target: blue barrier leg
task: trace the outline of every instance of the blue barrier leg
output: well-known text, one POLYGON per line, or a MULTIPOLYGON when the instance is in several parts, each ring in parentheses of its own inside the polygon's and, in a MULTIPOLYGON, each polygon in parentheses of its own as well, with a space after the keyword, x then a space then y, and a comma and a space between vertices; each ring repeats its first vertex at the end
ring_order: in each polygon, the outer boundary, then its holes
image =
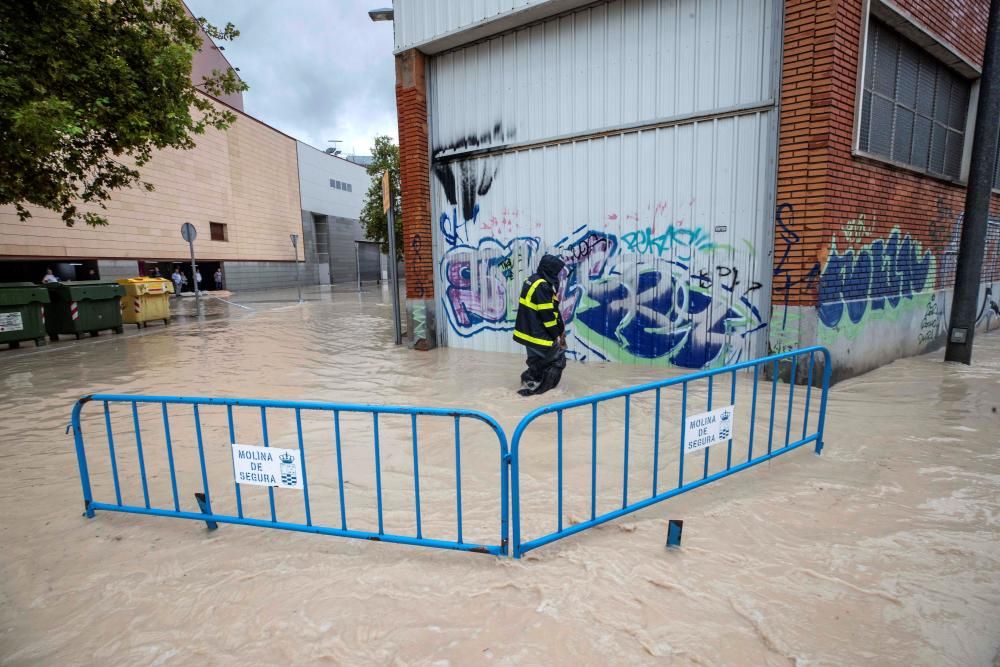
POLYGON ((563 525, 563 411, 557 411, 557 518, 557 530, 561 532, 563 525))
MULTIPOLYGON (((711 411, 713 404, 713 382, 714 376, 709 376, 708 379, 707 411, 711 411)), ((709 463, 710 447, 704 447, 704 454, 703 479, 708 478, 709 463)))
POLYGON ((147 478, 144 459, 137 404, 133 400, 132 405, 133 422, 137 448, 137 454, 145 507, 150 509, 150 503, 147 478))
POLYGON ((658 387, 655 392, 654 443, 653 473, 652 478, 652 497, 657 494, 658 473, 659 461, 660 418, 661 408, 661 391, 658 387))
POLYGON ((455 458, 456 494, 457 528, 457 541, 460 545, 463 541, 462 524, 462 505, 461 482, 461 458, 460 435, 460 419, 457 415, 454 419, 454 436, 455 458))
POLYGON ((303 492, 305 514, 307 526, 312 526, 311 510, 309 498, 308 475, 307 477, 306 459, 304 449, 301 415, 301 409, 295 408, 295 415, 300 461, 302 470, 303 492))
POLYGON ((822 347, 822 352, 824 359, 823 382, 817 430, 817 437, 815 447, 815 453, 820 454, 824 445, 824 441, 823 443, 828 394, 832 371, 831 358, 828 350, 822 347))
POLYGON ((597 403, 592 403, 592 460, 591 483, 591 519, 596 518, 596 483, 597 461, 597 403))
POLYGON ((334 413, 335 445, 337 468, 339 495, 341 526, 341 530, 347 530, 343 470, 341 448, 341 435, 340 428, 339 411, 335 410, 334 413))
POLYGON ((668 532, 666 546, 669 547, 681 547, 681 540, 683 524, 683 520, 678 520, 670 519, 668 525, 668 532))
POLYGON ((211 504, 206 462, 204 453, 203 438, 200 419, 199 407, 196 403, 194 406, 194 417, 196 429, 198 451, 200 463, 203 486, 203 496, 199 501, 199 506, 204 505, 203 512, 212 514, 211 504))
MULTIPOLYGON (((737 380, 736 371, 733 370, 731 380, 731 391, 730 404, 733 405, 735 411, 736 399, 736 386, 737 380)), ((726 470, 730 469, 732 464, 732 456, 733 438, 729 437, 727 447, 726 470)))
POLYGON ((688 386, 688 382, 682 382, 682 400, 681 423, 680 443, 679 466, 679 476, 678 487, 684 486, 684 465, 685 451, 686 423, 686 415, 688 386))
POLYGON ((749 440, 747 461, 752 460, 754 434, 755 432, 755 423, 757 399, 759 375, 759 366, 755 365, 753 369, 753 377, 752 402, 749 433, 749 440))
MULTIPOLYGON (((227 415, 230 445, 230 457, 232 457, 232 450, 231 445, 236 442, 234 418, 232 405, 227 405, 227 415)), ((233 470, 235 494, 237 504, 238 518, 244 518, 240 485, 236 480, 235 462, 233 462, 233 470)))
POLYGON ((111 424, 108 401, 104 401, 104 412, 107 436, 116 500, 118 505, 122 505, 122 498, 118 474, 117 461, 114 444, 113 434, 111 424))
MULTIPOLYGON (((269 447, 269 438, 266 411, 266 406, 261 406, 261 420, 263 441, 265 447, 269 447)), ((271 519, 272 523, 277 521, 274 494, 274 489, 271 487, 267 487, 271 519)))
POLYGON ((374 437, 374 456, 376 480, 377 502, 378 528, 378 535, 384 534, 382 498, 381 471, 380 442, 378 413, 373 413, 374 437))
POLYGON ((82 399, 74 405, 71 420, 71 427, 74 437, 74 441, 85 507, 85 516, 92 519, 95 514, 93 507, 93 499, 89 476, 89 471, 86 459, 85 448, 83 440, 80 413, 83 404, 91 399, 82 399))
POLYGON ((163 402, 162 407, 162 411, 166 449, 170 475, 173 501, 175 511, 180 511, 175 466, 174 462, 167 404, 163 402))
POLYGON ((623 494, 622 507, 627 507, 628 489, 629 463, 629 441, 630 419, 630 396, 626 394, 625 399, 624 439, 623 482, 623 494))
POLYGON ((814 357, 814 353, 810 352, 809 357, 809 364, 807 376, 807 385, 805 403, 804 415, 802 433, 801 437, 805 439, 807 431, 810 407, 812 382, 813 382, 814 357))
POLYGON ((416 529, 418 539, 422 537, 421 507, 420 498, 419 462, 418 449, 417 420, 417 415, 412 413, 411 418, 412 452, 413 458, 414 490, 416 529))
MULTIPOLYGON (((205 494, 198 492, 195 495, 197 503, 202 514, 210 515, 212 514, 207 501, 205 494)), ((217 529, 218 525, 216 521, 207 518, 205 522, 208 530, 213 531, 217 529)))
POLYGON ((776 403, 776 392, 778 380, 778 360, 775 360, 772 365, 773 366, 772 389, 768 435, 768 454, 772 453, 773 444, 774 422, 776 403))
POLYGON ((797 357, 792 357, 790 376, 788 412, 787 416, 785 440, 785 446, 789 445, 792 420, 792 415, 794 404, 794 400, 793 400, 796 381, 797 357))

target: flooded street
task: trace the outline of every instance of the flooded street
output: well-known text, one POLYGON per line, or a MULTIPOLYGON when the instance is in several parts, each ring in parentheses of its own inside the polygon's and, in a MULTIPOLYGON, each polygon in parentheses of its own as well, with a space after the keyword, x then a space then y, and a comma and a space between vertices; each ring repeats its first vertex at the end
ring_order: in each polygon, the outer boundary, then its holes
MULTIPOLYGON (((173 325, 0 353, 0 502, 0 665, 287 665, 314 664, 523 665, 1000 665, 1000 331, 978 337, 974 367, 944 365, 941 353, 904 360, 837 385, 830 392, 825 451, 817 458, 808 446, 702 488, 531 552, 521 560, 223 524, 211 533, 199 522, 106 512, 84 519, 76 456, 66 426, 75 399, 95 392, 236 397, 471 408, 493 415, 510 435, 520 417, 541 404, 665 377, 663 371, 619 365, 570 363, 559 389, 531 400, 515 395, 521 357, 443 348, 425 353, 394 347, 388 293, 332 292, 312 288, 301 306, 290 291, 234 297, 244 308, 209 299, 203 317, 178 317, 173 325), (668 518, 685 520, 683 548, 664 549, 668 518)), ((463 492, 470 539, 498 540, 498 448, 486 430, 470 430, 463 444, 463 492)), ((425 531, 446 536, 454 523, 452 426, 427 422, 421 435, 425 531)), ((412 531, 408 424, 387 419, 383 435, 387 525, 412 531)), ((368 458, 368 422, 346 420, 345 476, 351 524, 372 528, 368 458)), ((329 469, 329 424, 307 423, 304 431, 317 458, 314 505, 325 521, 336 522, 336 486, 322 483, 320 469, 329 469)), ((208 452, 222 510, 231 512, 232 478, 224 476, 229 444, 222 424, 206 416, 208 452)), ((157 501, 170 504, 165 468, 152 435, 146 461, 157 501)), ((191 510, 199 472, 190 459, 178 465, 183 508, 191 510)), ((577 508, 590 489, 574 487, 567 499, 569 520, 590 518, 577 508)), ((275 421, 273 446, 294 447, 295 427, 275 421)), ((94 454, 94 494, 109 501, 108 477, 94 454)), ((589 430, 567 431, 567 452, 590 448, 589 430)), ((258 426, 245 417, 238 437, 254 445, 258 426)), ((123 486, 135 502, 136 474, 123 468, 123 486)), ((247 493, 247 503, 263 518, 265 496, 247 493)), ((622 424, 620 412, 608 410, 606 428, 622 424)), ((87 434, 95 451, 104 441, 93 427, 87 434)), ((298 512, 283 495, 281 512, 298 512)), ((103 425, 95 404, 89 424, 103 425)), ((131 443, 126 424, 119 442, 131 443)))

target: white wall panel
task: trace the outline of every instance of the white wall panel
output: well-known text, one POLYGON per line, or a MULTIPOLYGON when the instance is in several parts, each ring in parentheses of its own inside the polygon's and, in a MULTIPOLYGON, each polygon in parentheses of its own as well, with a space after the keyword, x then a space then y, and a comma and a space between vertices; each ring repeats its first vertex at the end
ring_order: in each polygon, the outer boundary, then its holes
POLYGON ((491 351, 520 351, 511 338, 520 287, 546 251, 563 257, 568 266, 560 287, 561 311, 568 324, 571 355, 579 359, 701 367, 726 363, 765 352, 773 238, 775 6, 768 0, 614 0, 516 30, 433 58, 430 64, 430 124, 433 159, 432 207, 434 216, 439 334, 448 345, 491 351))
POLYGON ((435 155, 449 155, 472 147, 487 148, 512 143, 534 142, 552 137, 691 114, 701 114, 734 107, 768 103, 773 97, 773 0, 615 0, 514 31, 432 58, 430 69, 430 119, 435 155))
POLYGON ((394 33, 395 47, 397 51, 420 45, 448 33, 501 17, 537 5, 545 4, 551 0, 394 0, 394 33))

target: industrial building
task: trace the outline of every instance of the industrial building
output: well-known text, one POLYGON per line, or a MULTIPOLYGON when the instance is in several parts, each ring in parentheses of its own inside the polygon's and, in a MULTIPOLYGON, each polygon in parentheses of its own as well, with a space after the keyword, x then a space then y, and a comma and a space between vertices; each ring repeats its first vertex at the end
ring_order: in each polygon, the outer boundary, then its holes
MULTIPOLYGON (((511 337, 520 286, 544 252, 559 254, 569 267, 559 292, 572 357, 702 369, 817 343, 832 349, 835 377, 844 377, 943 345, 948 323, 989 0, 499 0, 489 1, 394 0, 394 21, 409 329, 416 342, 497 351, 519 350, 511 337)), ((991 306, 1000 284, 1000 184, 996 176, 981 290, 980 327, 997 323, 991 306)))
MULTIPOLYGON (((298 273, 303 284, 357 285, 358 279, 373 281, 381 279, 381 259, 377 245, 367 242, 359 220, 363 196, 371 180, 363 166, 310 147, 243 112, 242 93, 212 103, 228 108, 238 118, 225 133, 209 128, 192 151, 162 150, 141 170, 142 178, 156 187, 151 193, 138 187, 115 192, 104 212, 110 224, 99 229, 80 224, 67 228, 56 212, 32 207, 32 218, 20 222, 13 207, 0 207, 0 281, 40 281, 49 267, 64 281, 91 278, 112 279, 149 274, 155 265, 167 277, 175 267, 190 275, 189 247, 179 233, 183 222, 195 224, 198 234, 194 245, 204 288, 212 288, 211 277, 221 266, 227 290, 247 290, 293 286, 298 273), (294 234, 301 238, 296 251, 289 238, 294 234)), ((231 67, 219 49, 202 33, 204 48, 195 55, 192 72, 195 81, 214 69, 231 67)))

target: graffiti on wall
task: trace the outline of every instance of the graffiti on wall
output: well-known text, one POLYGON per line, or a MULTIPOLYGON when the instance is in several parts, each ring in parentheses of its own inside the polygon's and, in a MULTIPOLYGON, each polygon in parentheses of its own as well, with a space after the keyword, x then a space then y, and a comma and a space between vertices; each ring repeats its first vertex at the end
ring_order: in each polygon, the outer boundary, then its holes
MULTIPOLYGON (((667 259, 656 245, 627 244, 615 234, 582 226, 549 248, 566 262, 559 290, 559 307, 575 345, 570 350, 579 359, 592 355, 600 359, 665 363, 692 368, 728 363, 738 359, 747 346, 749 336, 767 325, 754 300, 762 285, 744 276, 741 267, 734 264, 707 265, 712 256, 705 252, 702 265, 695 269, 693 259, 707 244, 705 231, 686 229, 680 234, 675 223, 663 242, 675 251, 667 259)), ((447 250, 440 263, 439 278, 445 287, 442 301, 453 332, 465 338, 487 331, 512 331, 522 280, 532 273, 544 247, 539 237, 520 237, 506 241, 487 236, 475 244, 455 244, 447 250)), ((734 255, 725 253, 728 262, 734 255)))
POLYGON ((842 250, 838 249, 836 239, 831 242, 829 254, 819 279, 819 319, 824 326, 829 327, 861 323, 868 313, 888 312, 899 308, 901 303, 912 302, 915 296, 933 288, 936 274, 934 255, 908 234, 903 235, 897 227, 885 238, 876 239, 867 244, 842 250))

